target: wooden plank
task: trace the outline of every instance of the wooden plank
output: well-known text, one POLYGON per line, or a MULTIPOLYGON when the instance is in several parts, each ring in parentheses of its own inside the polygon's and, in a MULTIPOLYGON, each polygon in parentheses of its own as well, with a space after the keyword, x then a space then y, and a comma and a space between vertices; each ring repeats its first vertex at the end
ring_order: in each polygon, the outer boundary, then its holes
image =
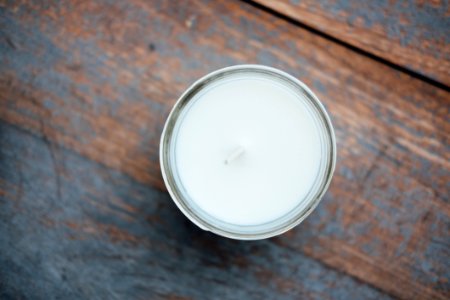
MULTIPOLYGON (((197 1, 179 3, 175 8, 171 2, 134 0, 127 2, 62 2, 57 6, 45 7, 31 3, 15 4, 1 12, 2 41, 0 55, 2 70, 0 84, 0 119, 42 138, 53 147, 62 147, 132 178, 144 185, 163 189, 158 162, 158 142, 164 120, 179 94, 198 77, 217 68, 238 63, 261 63, 284 69, 310 85, 327 106, 335 123, 338 142, 338 163, 335 178, 320 208, 300 227, 265 243, 312 257, 330 267, 335 268, 396 297, 407 299, 433 298, 446 299, 450 290, 448 229, 450 221, 448 199, 450 126, 447 121, 450 107, 450 94, 312 34, 243 3, 197 1)), ((166 231, 177 230, 176 224, 166 223, 166 231)), ((173 239, 174 243, 184 237, 181 233, 173 239)), ((274 284, 275 279, 270 277, 266 284, 274 284)))
POLYGON ((184 218, 166 193, 139 183, 122 173, 109 169, 68 150, 49 144, 42 139, 0 122, 2 130, 0 154, 4 162, 0 171, 0 299, 237 299, 345 299, 349 294, 360 299, 393 299, 383 293, 348 276, 340 273, 296 251, 269 241, 246 243, 221 238, 201 230, 184 218))
POLYGON ((332 0, 253 0, 264 6, 309 26, 337 39, 391 62, 450 86, 450 9, 448 1, 362 1, 332 0))

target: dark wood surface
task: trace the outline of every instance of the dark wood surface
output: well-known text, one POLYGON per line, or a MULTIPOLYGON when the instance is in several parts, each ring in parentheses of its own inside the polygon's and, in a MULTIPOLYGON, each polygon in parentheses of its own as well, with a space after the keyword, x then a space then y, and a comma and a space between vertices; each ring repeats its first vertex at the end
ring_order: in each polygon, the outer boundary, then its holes
POLYGON ((448 1, 399 0, 383 1, 332 0, 254 0, 267 7, 346 43, 368 52, 385 60, 441 82, 449 86, 450 82, 450 7, 448 1))
POLYGON ((450 210, 449 201, 450 155, 449 92, 293 24, 249 4, 237 1, 147 1, 61 1, 54 3, 35 1, 10 1, 0 7, 0 298, 15 299, 318 299, 448 299, 450 295, 450 210), (279 237, 257 242, 239 242, 218 237, 196 228, 178 211, 165 190, 158 163, 158 143, 163 124, 173 104, 185 88, 199 77, 217 68, 240 63, 259 63, 281 68, 308 84, 328 108, 335 126, 338 148, 338 161, 335 176, 328 192, 315 212, 300 226, 279 237))

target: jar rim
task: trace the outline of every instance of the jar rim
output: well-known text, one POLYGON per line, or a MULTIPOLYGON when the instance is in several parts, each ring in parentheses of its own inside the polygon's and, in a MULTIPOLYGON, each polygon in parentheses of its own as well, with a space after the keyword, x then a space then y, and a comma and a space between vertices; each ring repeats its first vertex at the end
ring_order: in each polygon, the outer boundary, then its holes
POLYGON ((336 160, 336 146, 334 130, 330 119, 323 105, 310 89, 302 82, 294 77, 285 72, 275 68, 261 65, 235 65, 214 71, 206 75, 195 82, 181 95, 173 107, 167 119, 161 136, 160 147, 160 162, 162 175, 169 194, 177 206, 189 220, 201 228, 224 237, 241 240, 255 240, 269 238, 283 233, 294 227, 303 221, 314 209, 318 204, 329 186, 335 168, 336 160), (325 170, 318 188, 305 207, 304 207, 287 220, 265 229, 259 225, 253 226, 255 231, 239 231, 239 227, 247 227, 245 226, 232 226, 224 227, 209 221, 205 218, 189 204, 174 175, 174 171, 170 162, 172 142, 172 138, 177 121, 180 115, 194 97, 199 92, 212 83, 232 75, 240 73, 255 73, 267 75, 287 83, 298 90, 308 101, 313 107, 317 113, 324 128, 324 133, 328 150, 327 155, 325 170), (230 227, 236 227, 231 230, 230 227))

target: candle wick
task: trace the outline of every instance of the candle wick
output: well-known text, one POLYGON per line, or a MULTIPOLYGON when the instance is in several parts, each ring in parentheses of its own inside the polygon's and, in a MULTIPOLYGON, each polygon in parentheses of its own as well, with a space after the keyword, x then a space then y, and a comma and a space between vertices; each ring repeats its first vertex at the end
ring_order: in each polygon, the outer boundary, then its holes
POLYGON ((242 155, 245 151, 245 149, 243 147, 239 146, 232 152, 231 152, 225 160, 224 163, 227 165, 231 163, 242 155))

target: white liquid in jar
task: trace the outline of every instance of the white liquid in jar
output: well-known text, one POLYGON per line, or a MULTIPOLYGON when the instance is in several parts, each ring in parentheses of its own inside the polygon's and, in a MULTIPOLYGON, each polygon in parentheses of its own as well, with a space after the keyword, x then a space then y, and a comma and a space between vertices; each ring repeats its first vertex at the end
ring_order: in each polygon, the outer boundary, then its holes
POLYGON ((304 199, 311 190, 321 169, 323 150, 321 139, 323 132, 311 107, 304 95, 290 86, 275 79, 262 76, 236 75, 220 79, 195 95, 177 122, 175 135, 174 168, 181 185, 187 194, 190 205, 200 210, 209 217, 234 225, 259 225, 279 219, 300 205, 307 205, 304 199))

